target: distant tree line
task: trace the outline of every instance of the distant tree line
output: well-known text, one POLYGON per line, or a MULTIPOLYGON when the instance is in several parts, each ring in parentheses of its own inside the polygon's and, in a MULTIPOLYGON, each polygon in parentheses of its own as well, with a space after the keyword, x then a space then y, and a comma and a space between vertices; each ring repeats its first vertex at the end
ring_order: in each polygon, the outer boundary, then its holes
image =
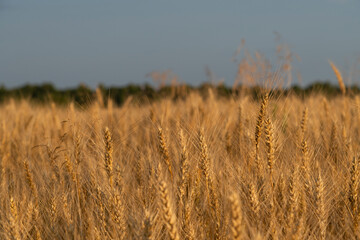
MULTIPOLYGON (((214 93, 221 97, 231 97, 246 93, 256 98, 262 93, 264 89, 257 87, 238 87, 234 89, 223 85, 216 86, 206 83, 196 87, 188 85, 184 85, 164 86, 160 88, 155 88, 148 84, 142 85, 129 85, 122 87, 106 87, 100 84, 96 91, 84 85, 80 85, 76 88, 61 90, 56 88, 50 83, 38 85, 25 85, 21 87, 10 89, 5 88, 4 86, 0 87, 0 104, 10 99, 26 99, 36 103, 43 104, 51 102, 61 105, 69 104, 72 101, 79 105, 85 105, 90 104, 99 96, 99 92, 105 104, 109 98, 117 105, 122 105, 130 95, 136 101, 141 104, 158 100, 166 97, 175 99, 184 98, 191 92, 197 92, 205 96, 209 93, 209 89, 212 89, 214 93)), ((272 95, 285 96, 291 93, 303 97, 316 93, 321 93, 329 97, 335 96, 341 94, 340 89, 336 86, 329 83, 325 83, 317 82, 305 88, 295 86, 285 89, 278 89, 272 90, 272 95)), ((360 93, 360 88, 356 86, 347 87, 347 94, 352 95, 356 95, 360 93)))

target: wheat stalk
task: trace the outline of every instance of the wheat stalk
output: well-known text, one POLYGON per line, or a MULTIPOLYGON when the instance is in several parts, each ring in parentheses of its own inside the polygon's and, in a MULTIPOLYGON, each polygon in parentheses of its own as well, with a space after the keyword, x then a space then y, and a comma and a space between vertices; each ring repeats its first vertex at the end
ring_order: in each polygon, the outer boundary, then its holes
POLYGON ((180 240, 179 233, 177 226, 177 221, 172 204, 170 200, 168 189, 166 182, 162 181, 160 181, 158 186, 160 198, 160 202, 162 214, 164 220, 171 240, 180 240))
POLYGON ((181 149, 181 158, 180 156, 181 170, 180 168, 181 177, 179 189, 180 195, 180 201, 181 205, 183 203, 185 199, 184 198, 186 193, 186 189, 188 184, 189 178, 189 170, 190 164, 188 158, 188 153, 187 151, 185 142, 183 132, 184 131, 180 130, 179 134, 181 149))
POLYGON ((113 211, 111 212, 113 220, 119 230, 119 239, 126 239, 127 230, 125 218, 125 211, 124 204, 120 195, 121 194, 114 194, 113 199, 113 211))
POLYGON ((24 163, 24 165, 26 176, 26 181, 31 191, 31 192, 35 199, 35 204, 38 205, 38 197, 37 193, 33 179, 32 175, 29 168, 28 162, 26 160, 22 163, 24 163))
POLYGON ((208 195, 209 205, 215 219, 215 239, 219 239, 220 237, 220 209, 219 202, 216 190, 214 184, 213 179, 212 172, 210 168, 210 159, 209 157, 207 144, 204 137, 203 130, 199 130, 199 138, 201 153, 200 152, 201 160, 201 165, 200 167, 205 177, 205 181, 207 189, 208 195))
POLYGON ((353 157, 352 165, 350 173, 351 173, 350 190, 349 198, 351 211, 352 212, 353 220, 353 224, 354 230, 357 229, 358 225, 358 190, 360 179, 359 161, 358 157, 353 157))
POLYGON ((329 63, 338 81, 339 86, 342 93, 344 96, 346 93, 346 89, 345 85, 343 81, 343 78, 340 71, 333 62, 329 60, 329 63))
POLYGON ((145 210, 145 217, 144 219, 142 229, 143 227, 143 240, 152 240, 154 239, 153 234, 154 216, 151 216, 149 211, 147 210, 145 210))
POLYGON ((20 239, 18 226, 18 210, 15 202, 13 197, 10 197, 10 233, 15 240, 16 240, 20 239))
POLYGON ((305 133, 307 129, 308 115, 308 108, 305 108, 303 112, 301 121, 300 125, 302 134, 301 139, 303 141, 305 137, 305 133))
POLYGON ((262 100, 261 106, 259 112, 257 119, 255 131, 255 163, 257 167, 258 174, 260 173, 261 169, 261 165, 259 157, 259 149, 260 139, 263 127, 264 120, 268 103, 269 96, 268 93, 266 93, 262 100))
POLYGON ((104 159, 104 163, 106 172, 108 177, 109 184, 112 188, 113 184, 113 159, 112 155, 113 151, 113 146, 112 139, 110 131, 108 127, 106 127, 104 131, 105 150, 104 159))
POLYGON ((104 100, 102 92, 100 88, 98 88, 100 87, 96 88, 96 98, 98 106, 102 108, 104 107, 104 100))
POLYGON ((273 167, 275 162, 274 151, 275 153, 274 140, 274 135, 272 123, 269 117, 265 121, 265 141, 267 149, 267 163, 270 174, 271 182, 272 184, 273 178, 273 167))
POLYGON ((158 131, 159 149, 163 160, 167 166, 171 177, 171 180, 173 180, 173 173, 171 164, 170 159, 170 157, 166 141, 165 137, 163 133, 163 131, 161 127, 158 127, 158 131))
POLYGON ((326 219, 324 201, 324 185, 320 169, 318 169, 318 175, 316 181, 315 198, 316 208, 316 212, 318 219, 318 223, 319 229, 320 239, 325 240, 326 238, 326 225, 327 227, 326 219))
POLYGON ((242 226, 242 216, 240 204, 240 201, 237 195, 236 194, 232 194, 230 198, 231 206, 231 228, 232 236, 234 240, 238 240, 242 239, 242 231, 243 233, 242 226))
POLYGON ((260 206, 259 198, 257 190, 255 184, 254 185, 251 181, 248 186, 249 199, 250 203, 250 207, 252 211, 255 218, 255 222, 258 221, 259 216, 260 206))
POLYGON ((244 129, 243 129, 244 127, 242 121, 242 109, 241 104, 238 109, 238 119, 237 126, 238 142, 239 152, 241 155, 241 151, 242 139, 244 129))
POLYGON ((295 220, 297 209, 299 202, 299 195, 298 176, 298 167, 299 166, 295 165, 290 181, 289 186, 289 196, 288 209, 287 214, 288 212, 288 217, 287 222, 289 230, 291 231, 295 229, 294 224, 295 226, 295 220))
POLYGON ((68 155, 66 153, 64 157, 65 161, 65 166, 68 173, 71 177, 72 181, 75 183, 77 182, 76 173, 74 172, 72 164, 70 159, 68 155))

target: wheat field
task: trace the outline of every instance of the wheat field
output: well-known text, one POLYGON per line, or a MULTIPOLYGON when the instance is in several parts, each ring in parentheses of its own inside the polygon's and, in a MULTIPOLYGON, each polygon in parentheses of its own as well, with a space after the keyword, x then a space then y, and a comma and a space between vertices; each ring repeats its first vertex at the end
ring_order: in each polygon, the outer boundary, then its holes
POLYGON ((231 98, 221 98, 210 88, 206 97, 194 92, 182 99, 174 100, 167 98, 147 104, 138 104, 130 99, 120 107, 98 101, 82 108, 73 103, 67 106, 45 105, 35 105, 26 100, 16 101, 10 100, 0 106, 1 121, 0 126, 0 239, 227 239, 358 239, 360 235, 359 181, 360 177, 359 155, 360 131, 360 97, 345 95, 328 98, 321 94, 315 94, 302 98, 292 95, 275 97, 271 92, 264 91, 258 100, 246 94, 231 98))

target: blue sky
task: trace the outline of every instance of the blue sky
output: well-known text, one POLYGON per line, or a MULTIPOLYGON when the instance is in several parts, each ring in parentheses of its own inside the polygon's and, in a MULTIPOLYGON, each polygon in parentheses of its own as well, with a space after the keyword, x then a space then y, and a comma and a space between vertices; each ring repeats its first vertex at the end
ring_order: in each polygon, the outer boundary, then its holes
MULTIPOLYGON (((335 79, 326 60, 331 59, 346 73, 360 56, 360 0, 242 0, 184 0, 180 1, 166 0, 21 0, 0 0, 0 84, 10 87, 18 86, 27 83, 51 82, 60 87, 72 87, 84 83, 92 87, 102 83, 108 86, 118 86, 134 83, 152 82, 144 75, 155 70, 162 71, 170 69, 179 76, 182 81, 196 85, 207 80, 204 70, 206 65, 220 78, 224 78, 226 84, 231 85, 235 78, 237 66, 231 59, 242 39, 246 39, 246 46, 249 51, 258 50, 270 59, 274 58, 276 46, 274 31, 279 32, 282 38, 303 61, 293 64, 301 73, 305 85, 315 80, 335 79)), ((352 82, 360 81, 360 74, 352 82)))

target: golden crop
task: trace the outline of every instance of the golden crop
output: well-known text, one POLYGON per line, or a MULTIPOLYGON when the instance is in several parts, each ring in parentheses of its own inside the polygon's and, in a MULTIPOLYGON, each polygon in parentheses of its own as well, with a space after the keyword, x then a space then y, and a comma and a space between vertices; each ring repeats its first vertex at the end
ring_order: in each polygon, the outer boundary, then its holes
POLYGON ((27 101, 10 101, 0 106, 0 239, 356 239, 360 237, 359 183, 360 179, 359 153, 360 147, 360 98, 343 95, 329 99, 318 93, 302 99, 293 95, 277 97, 265 91, 261 99, 253 99, 245 93, 230 99, 220 98, 210 87, 208 96, 201 96, 194 91, 185 98, 176 100, 164 99, 145 105, 138 105, 133 101, 119 107, 99 101, 82 109, 72 104, 67 107, 34 105, 27 101))

